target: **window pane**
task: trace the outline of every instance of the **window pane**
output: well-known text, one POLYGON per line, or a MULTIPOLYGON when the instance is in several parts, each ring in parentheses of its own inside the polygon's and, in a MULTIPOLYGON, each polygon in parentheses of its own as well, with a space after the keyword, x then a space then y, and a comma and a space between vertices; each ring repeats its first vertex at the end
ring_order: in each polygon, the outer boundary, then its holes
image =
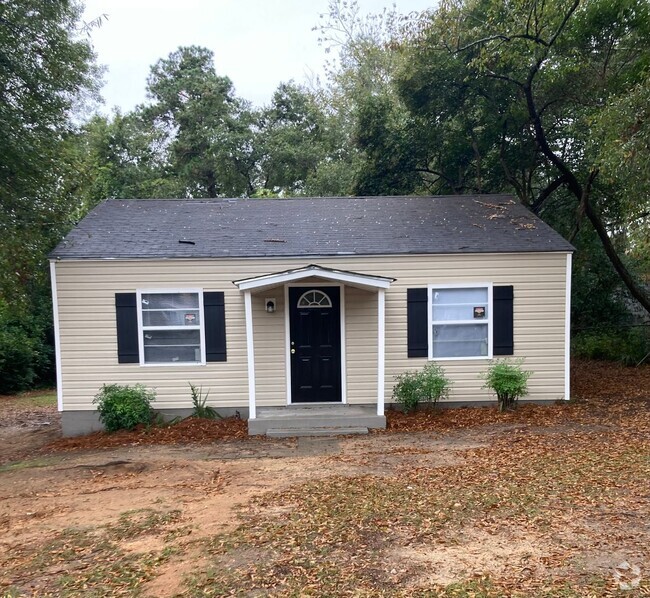
POLYGON ((433 321, 468 320, 475 320, 486 319, 488 316, 488 292, 487 288, 457 288, 452 289, 432 289, 432 315, 433 321))
POLYGON ((145 359, 145 363, 201 362, 200 339, 200 334, 199 330, 150 330, 143 333, 145 359))
POLYGON ((142 314, 143 320, 143 326, 194 326, 200 324, 200 311, 197 309, 183 309, 181 310, 143 310, 142 314))
POLYGON ((176 309, 199 308, 199 299, 197 293, 143 293, 141 297, 143 310, 150 309, 176 309))
POLYGON ((467 325, 433 325, 433 357, 475 357, 487 356, 488 352, 488 328, 487 324, 471 324, 467 325))

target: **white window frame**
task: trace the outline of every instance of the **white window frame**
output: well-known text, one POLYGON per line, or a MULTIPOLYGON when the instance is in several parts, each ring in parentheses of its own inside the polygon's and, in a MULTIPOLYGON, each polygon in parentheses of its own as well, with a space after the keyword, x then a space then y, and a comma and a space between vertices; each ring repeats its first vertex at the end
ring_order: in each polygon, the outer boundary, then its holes
POLYGON ((203 290, 202 288, 155 288, 151 289, 136 289, 137 313, 138 330, 139 358, 140 366, 147 367, 165 367, 169 366, 176 367, 206 365, 206 355, 205 332, 203 290), (142 294, 186 294, 188 293, 194 293, 198 295, 199 303, 199 315, 200 323, 198 327, 183 326, 175 327, 161 326, 147 327, 147 329, 156 330, 199 329, 200 339, 200 353, 201 357, 200 361, 169 362, 149 363, 145 362, 144 353, 144 330, 142 312, 142 294))
POLYGON ((428 361, 459 361, 482 360, 491 360, 493 357, 493 283, 489 282, 468 283, 432 284, 428 285, 428 304, 427 308, 428 342, 428 361), (487 355, 468 356, 460 357, 433 357, 433 291, 439 289, 472 289, 474 288, 483 288, 487 289, 487 300, 488 298, 487 310, 488 314, 486 318, 476 322, 468 320, 458 320, 443 321, 447 325, 456 325, 487 324, 488 330, 488 346, 487 355))

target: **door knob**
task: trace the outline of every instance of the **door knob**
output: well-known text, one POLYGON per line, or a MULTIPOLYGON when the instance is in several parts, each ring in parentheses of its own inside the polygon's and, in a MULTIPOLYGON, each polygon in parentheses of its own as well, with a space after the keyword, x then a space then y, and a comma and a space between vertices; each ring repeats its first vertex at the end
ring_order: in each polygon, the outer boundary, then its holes
POLYGON ((293 347, 291 350, 291 354, 295 354, 296 351, 293 347))

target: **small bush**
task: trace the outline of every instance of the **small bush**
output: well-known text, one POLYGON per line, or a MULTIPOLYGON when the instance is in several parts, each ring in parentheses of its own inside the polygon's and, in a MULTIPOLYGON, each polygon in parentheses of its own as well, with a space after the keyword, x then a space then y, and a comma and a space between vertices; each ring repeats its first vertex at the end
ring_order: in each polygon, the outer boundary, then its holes
POLYGON ((625 330, 616 330, 612 329, 596 331, 587 331, 576 334, 572 340, 572 356, 580 358, 611 361, 619 362, 631 366, 638 364, 650 353, 650 332, 641 328, 633 328, 625 330))
POLYGON ((150 425, 154 413, 150 405, 155 399, 155 392, 141 385, 127 386, 112 384, 103 386, 100 392, 95 396, 93 403, 97 405, 100 420, 108 432, 112 432, 123 429, 130 430, 140 424, 150 425))
POLYGON ((521 367, 523 360, 518 360, 514 362, 505 359, 503 360, 494 362, 482 376, 485 381, 483 388, 488 388, 494 392, 497 396, 499 411, 511 410, 516 408, 518 399, 528 394, 527 382, 532 373, 529 371, 524 371, 521 367))
POLYGON ((393 397, 397 403, 401 405, 406 413, 416 410, 422 401, 434 405, 442 398, 448 396, 451 383, 445 376, 443 368, 436 363, 428 363, 421 371, 408 371, 396 376, 396 383, 393 389, 393 397))
POLYGON ((193 411, 192 416, 205 419, 213 419, 217 418, 222 419, 214 408, 206 404, 209 395, 209 391, 204 394, 203 396, 202 387, 198 388, 191 383, 189 383, 193 406, 193 411))

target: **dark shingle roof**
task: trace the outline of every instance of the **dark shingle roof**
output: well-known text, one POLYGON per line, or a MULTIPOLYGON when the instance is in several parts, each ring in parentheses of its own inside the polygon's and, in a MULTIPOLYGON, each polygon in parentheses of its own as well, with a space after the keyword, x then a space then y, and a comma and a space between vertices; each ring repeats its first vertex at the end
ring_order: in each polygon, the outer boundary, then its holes
POLYGON ((556 232, 509 196, 473 196, 322 198, 294 199, 107 200, 90 212, 49 256, 56 259, 120 259, 346 255, 480 253, 572 251, 573 247, 556 232))

